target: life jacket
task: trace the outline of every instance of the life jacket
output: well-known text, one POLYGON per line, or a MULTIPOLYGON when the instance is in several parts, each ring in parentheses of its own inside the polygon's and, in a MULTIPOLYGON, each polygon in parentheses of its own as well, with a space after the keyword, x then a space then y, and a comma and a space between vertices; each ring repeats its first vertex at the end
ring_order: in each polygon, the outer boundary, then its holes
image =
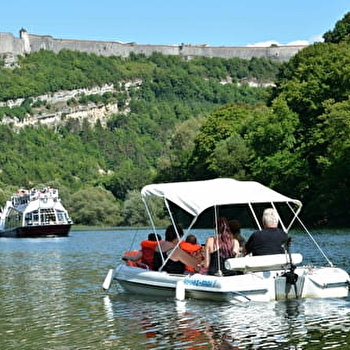
POLYGON ((157 241, 153 241, 145 240, 141 242, 141 248, 142 256, 141 260, 143 264, 146 264, 152 271, 153 267, 154 253, 156 246, 157 248, 158 243, 157 241))
MULTIPOLYGON (((188 253, 193 257, 203 259, 203 257, 201 251, 201 245, 199 244, 195 244, 184 241, 181 241, 179 245, 180 248, 188 253)), ((191 272, 195 272, 195 269, 189 266, 186 266, 186 270, 191 272)))
MULTIPOLYGON (((126 260, 126 262, 125 260, 126 265, 131 266, 140 267, 139 263, 141 262, 140 258, 139 261, 126 260)), ((124 253, 124 256, 129 257, 135 256, 140 252, 137 250, 132 250, 134 251, 129 251, 124 253)))

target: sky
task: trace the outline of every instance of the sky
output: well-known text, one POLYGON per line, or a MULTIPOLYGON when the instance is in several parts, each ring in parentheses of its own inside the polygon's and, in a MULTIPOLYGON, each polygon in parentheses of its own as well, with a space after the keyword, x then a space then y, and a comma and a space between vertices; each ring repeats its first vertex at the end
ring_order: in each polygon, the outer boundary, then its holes
POLYGON ((11 33, 17 38, 22 27, 30 34, 49 35, 57 39, 72 39, 106 41, 133 42, 140 44, 153 44, 176 45, 183 44, 218 46, 269 46, 273 43, 280 45, 307 44, 322 40, 322 34, 333 29, 337 21, 341 20, 350 9, 350 0, 209 0, 84 0, 31 1, 15 0, 2 2, 0 13, 0 32, 11 33))

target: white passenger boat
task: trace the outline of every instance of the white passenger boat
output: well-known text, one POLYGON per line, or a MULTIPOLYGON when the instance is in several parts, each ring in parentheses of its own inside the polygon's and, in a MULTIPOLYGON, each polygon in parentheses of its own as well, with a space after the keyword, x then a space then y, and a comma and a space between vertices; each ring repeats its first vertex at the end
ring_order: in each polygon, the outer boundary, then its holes
POLYGON ((250 227, 249 220, 259 229, 263 210, 267 207, 275 207, 280 217, 280 225, 287 232, 296 224, 303 228, 325 261, 325 266, 302 265, 305 259, 299 252, 291 253, 286 245, 286 254, 258 256, 246 256, 226 260, 225 268, 240 272, 233 276, 215 276, 197 273, 184 275, 170 274, 164 271, 153 271, 141 266, 131 266, 127 261, 123 261, 114 268, 109 270, 103 284, 103 289, 108 290, 112 281, 116 281, 125 292, 148 295, 156 297, 162 296, 175 297, 179 299, 189 298, 237 302, 248 301, 266 301, 296 298, 314 298, 347 297, 350 279, 348 273, 342 269, 334 266, 314 239, 298 216, 302 206, 301 201, 290 198, 253 181, 239 181, 232 179, 219 178, 211 180, 146 185, 140 193, 149 215, 153 230, 157 232, 153 221, 149 204, 153 197, 161 197, 164 201, 172 223, 181 225, 185 230, 183 239, 197 227, 211 227, 210 235, 215 234, 212 228, 216 218, 220 216, 241 221, 245 227, 250 227))
POLYGON ((67 211, 62 204, 59 195, 58 190, 50 187, 39 190, 35 189, 27 190, 21 189, 15 194, 6 203, 0 214, 0 236, 5 237, 14 237, 18 238, 33 237, 53 237, 68 236, 72 223, 67 211))

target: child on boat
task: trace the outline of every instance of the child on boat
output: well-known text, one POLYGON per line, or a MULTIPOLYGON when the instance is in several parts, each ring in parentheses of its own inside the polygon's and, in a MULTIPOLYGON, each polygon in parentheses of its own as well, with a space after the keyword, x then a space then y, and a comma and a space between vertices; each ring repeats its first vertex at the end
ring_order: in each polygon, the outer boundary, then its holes
POLYGON ((182 228, 179 226, 169 225, 166 230, 165 235, 165 241, 162 241, 160 245, 159 244, 155 250, 154 259, 153 269, 157 271, 165 271, 169 273, 176 274, 184 274, 186 270, 184 266, 190 266, 195 269, 199 269, 200 265, 200 261, 189 254, 179 247, 177 247, 179 240, 184 234, 182 228))
POLYGON ((147 240, 143 240, 141 243, 141 254, 142 252, 141 262, 145 264, 149 267, 149 269, 153 270, 153 266, 154 254, 156 248, 158 244, 161 240, 162 239, 160 235, 154 233, 150 233, 147 240))
MULTIPOLYGON (((195 235, 191 234, 187 236, 185 241, 180 242, 179 247, 180 245, 180 248, 188 253, 200 261, 204 259, 203 255, 202 254, 202 248, 200 244, 197 244, 197 239, 195 235)), ((190 273, 195 273, 196 271, 193 267, 187 266, 186 265, 186 270, 190 273)))

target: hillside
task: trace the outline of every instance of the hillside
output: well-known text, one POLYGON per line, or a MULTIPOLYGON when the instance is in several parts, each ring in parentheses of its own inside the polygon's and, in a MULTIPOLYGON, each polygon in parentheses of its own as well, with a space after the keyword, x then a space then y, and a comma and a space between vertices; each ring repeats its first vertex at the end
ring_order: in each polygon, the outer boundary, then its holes
POLYGON ((170 158, 190 148, 202 122, 211 110, 228 103, 237 102, 252 104, 266 99, 267 85, 273 83, 280 65, 264 59, 239 60, 211 59, 200 58, 186 62, 179 58, 154 54, 150 57, 133 55, 128 60, 116 57, 102 57, 69 51, 62 51, 56 54, 47 50, 19 58, 17 67, 13 69, 2 67, 0 71, 0 85, 7 88, 0 90, 0 131, 3 136, 0 142, 2 151, 0 155, 0 176, 3 192, 0 198, 3 202, 16 187, 31 187, 39 183, 55 182, 55 186, 62 187, 75 223, 106 224, 106 217, 88 221, 83 213, 78 213, 80 208, 74 208, 75 194, 83 196, 97 186, 104 193, 111 192, 118 207, 113 224, 122 223, 120 212, 129 191, 137 189, 156 178, 170 158), (188 138, 175 146, 173 142, 182 128, 186 128, 188 138), (259 87, 249 87, 251 81, 259 87))
MULTIPOLYGON (((190 60, 154 53, 150 56, 130 54, 129 58, 100 56, 73 51, 63 50, 58 53, 45 50, 19 58, 15 67, 7 68, 4 61, 0 70, 0 137, 0 203, 19 187, 32 187, 43 182, 58 187, 76 223, 95 225, 146 225, 144 211, 140 203, 139 188, 150 182, 189 180, 223 177, 258 181, 303 202, 306 222, 311 225, 350 226, 350 184, 349 180, 350 130, 350 63, 349 30, 350 14, 348 14, 324 35, 325 42, 312 44, 300 51, 287 62, 281 64, 262 58, 253 58, 248 60, 198 57, 190 60), (253 81, 258 87, 249 86, 253 81)), ((164 213, 153 208, 158 214, 157 223, 162 223, 164 213)))

